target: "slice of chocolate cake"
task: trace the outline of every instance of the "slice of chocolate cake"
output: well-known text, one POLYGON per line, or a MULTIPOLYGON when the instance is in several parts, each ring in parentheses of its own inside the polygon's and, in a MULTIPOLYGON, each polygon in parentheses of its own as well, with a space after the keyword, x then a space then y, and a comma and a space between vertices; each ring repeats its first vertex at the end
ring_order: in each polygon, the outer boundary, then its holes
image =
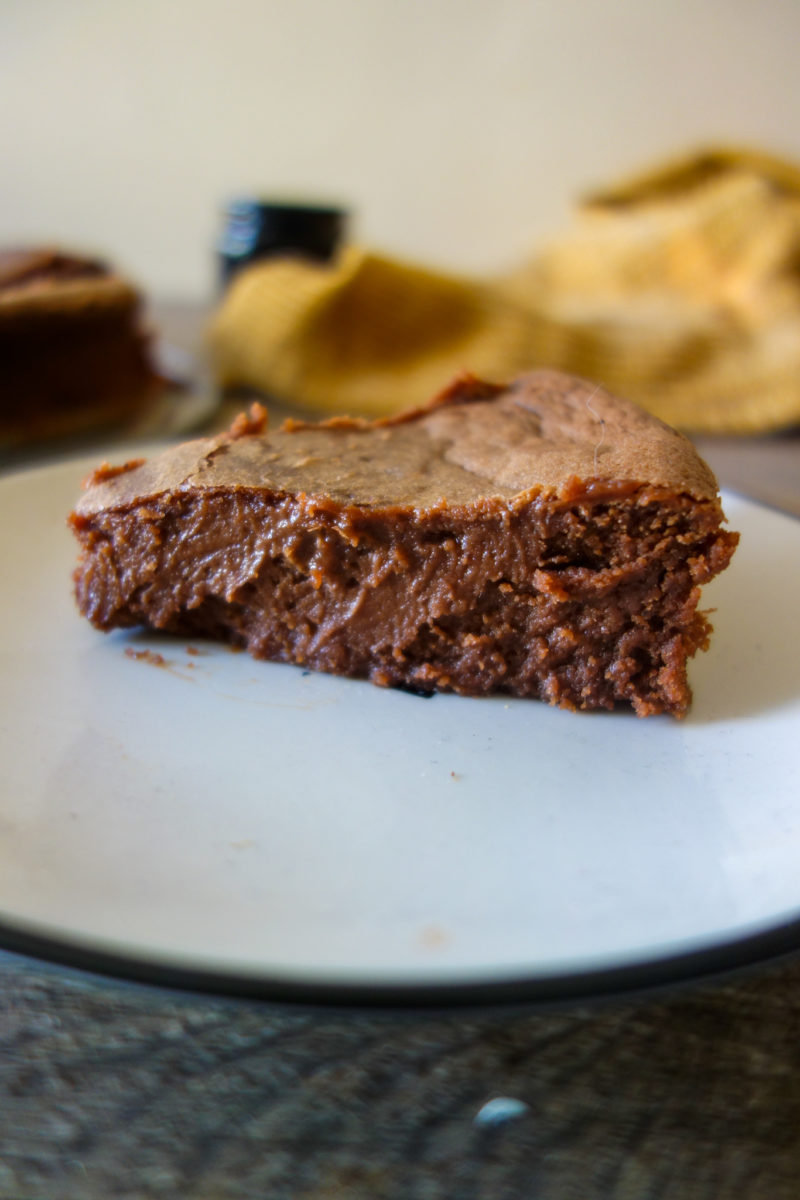
POLYGON ((100 262, 50 249, 0 251, 0 442, 12 444, 65 435, 123 422, 143 412, 164 388, 148 357, 148 338, 139 320, 140 296, 131 284, 100 262))
POLYGON ((421 411, 373 423, 340 418, 317 425, 291 422, 274 434, 263 431, 262 413, 238 421, 229 434, 182 444, 149 461, 96 471, 70 520, 82 548, 75 579, 79 608, 99 629, 141 625, 183 636, 205 635, 243 645, 257 658, 292 662, 385 685, 477 695, 501 692, 580 709, 609 708, 626 701, 641 715, 686 712, 691 696, 686 674, 687 658, 706 645, 711 625, 697 609, 701 586, 729 563, 738 535, 725 531, 715 478, 685 438, 634 406, 580 380, 541 370, 501 388, 465 377, 421 411))

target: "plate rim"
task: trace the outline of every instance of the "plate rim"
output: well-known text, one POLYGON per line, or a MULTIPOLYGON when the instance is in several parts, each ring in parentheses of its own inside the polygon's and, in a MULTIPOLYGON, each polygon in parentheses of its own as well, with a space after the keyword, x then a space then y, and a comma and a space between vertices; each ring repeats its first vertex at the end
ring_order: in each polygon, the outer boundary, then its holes
POLYGON ((621 964, 583 970, 511 975, 491 980, 432 983, 319 982, 280 977, 266 972, 249 972, 172 964, 142 955, 118 953, 83 940, 49 934, 32 925, 17 923, 0 913, 0 950, 105 979, 192 995, 316 1008, 424 1011, 546 1006, 595 1002, 687 984, 700 985, 705 981, 800 954, 800 915, 747 935, 731 938, 689 950, 643 957, 621 964))

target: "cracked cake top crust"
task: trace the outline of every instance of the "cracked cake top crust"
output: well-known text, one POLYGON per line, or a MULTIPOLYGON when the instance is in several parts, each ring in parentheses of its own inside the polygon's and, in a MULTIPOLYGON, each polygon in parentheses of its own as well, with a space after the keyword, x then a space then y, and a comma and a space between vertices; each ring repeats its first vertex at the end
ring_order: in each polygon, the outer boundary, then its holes
POLYGON ((459 508, 486 499, 509 500, 536 495, 572 500, 583 484, 596 499, 605 485, 618 493, 644 486, 679 492, 700 500, 716 500, 716 478, 685 437, 632 404, 595 385, 554 371, 538 370, 522 377, 505 388, 462 377, 423 409, 375 422, 340 417, 317 424, 290 421, 274 433, 264 431, 262 418, 241 422, 231 433, 190 441, 127 469, 96 472, 75 510, 83 517, 107 508, 125 507, 162 492, 222 488, 266 488, 273 492, 323 496, 337 504, 370 508, 459 508))

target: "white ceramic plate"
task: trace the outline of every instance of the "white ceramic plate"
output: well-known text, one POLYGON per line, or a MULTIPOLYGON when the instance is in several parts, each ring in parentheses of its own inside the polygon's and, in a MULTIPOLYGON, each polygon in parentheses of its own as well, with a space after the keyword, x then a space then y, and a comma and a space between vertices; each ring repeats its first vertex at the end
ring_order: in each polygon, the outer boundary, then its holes
POLYGON ((800 640, 796 631, 800 583, 800 522, 728 495, 725 508, 743 540, 731 568, 705 595, 717 610, 711 650, 693 664, 694 708, 684 722, 623 714, 575 715, 534 702, 415 696, 253 660, 222 647, 140 634, 99 634, 76 614, 69 585, 76 550, 64 523, 88 464, 73 463, 8 477, 0 483, 0 682, 0 943, 75 964, 155 981, 279 998, 410 1003, 574 996, 691 975, 800 945, 800 640))

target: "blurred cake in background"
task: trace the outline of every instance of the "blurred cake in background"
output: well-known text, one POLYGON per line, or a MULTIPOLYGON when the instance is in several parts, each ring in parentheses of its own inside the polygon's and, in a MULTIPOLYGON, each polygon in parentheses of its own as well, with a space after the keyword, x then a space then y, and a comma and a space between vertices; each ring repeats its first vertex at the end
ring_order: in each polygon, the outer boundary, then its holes
POLYGON ((0 250, 0 445, 21 444, 124 424, 146 413, 162 393, 163 383, 150 358, 150 337, 141 320, 141 296, 133 285, 100 261, 49 248, 0 250))

